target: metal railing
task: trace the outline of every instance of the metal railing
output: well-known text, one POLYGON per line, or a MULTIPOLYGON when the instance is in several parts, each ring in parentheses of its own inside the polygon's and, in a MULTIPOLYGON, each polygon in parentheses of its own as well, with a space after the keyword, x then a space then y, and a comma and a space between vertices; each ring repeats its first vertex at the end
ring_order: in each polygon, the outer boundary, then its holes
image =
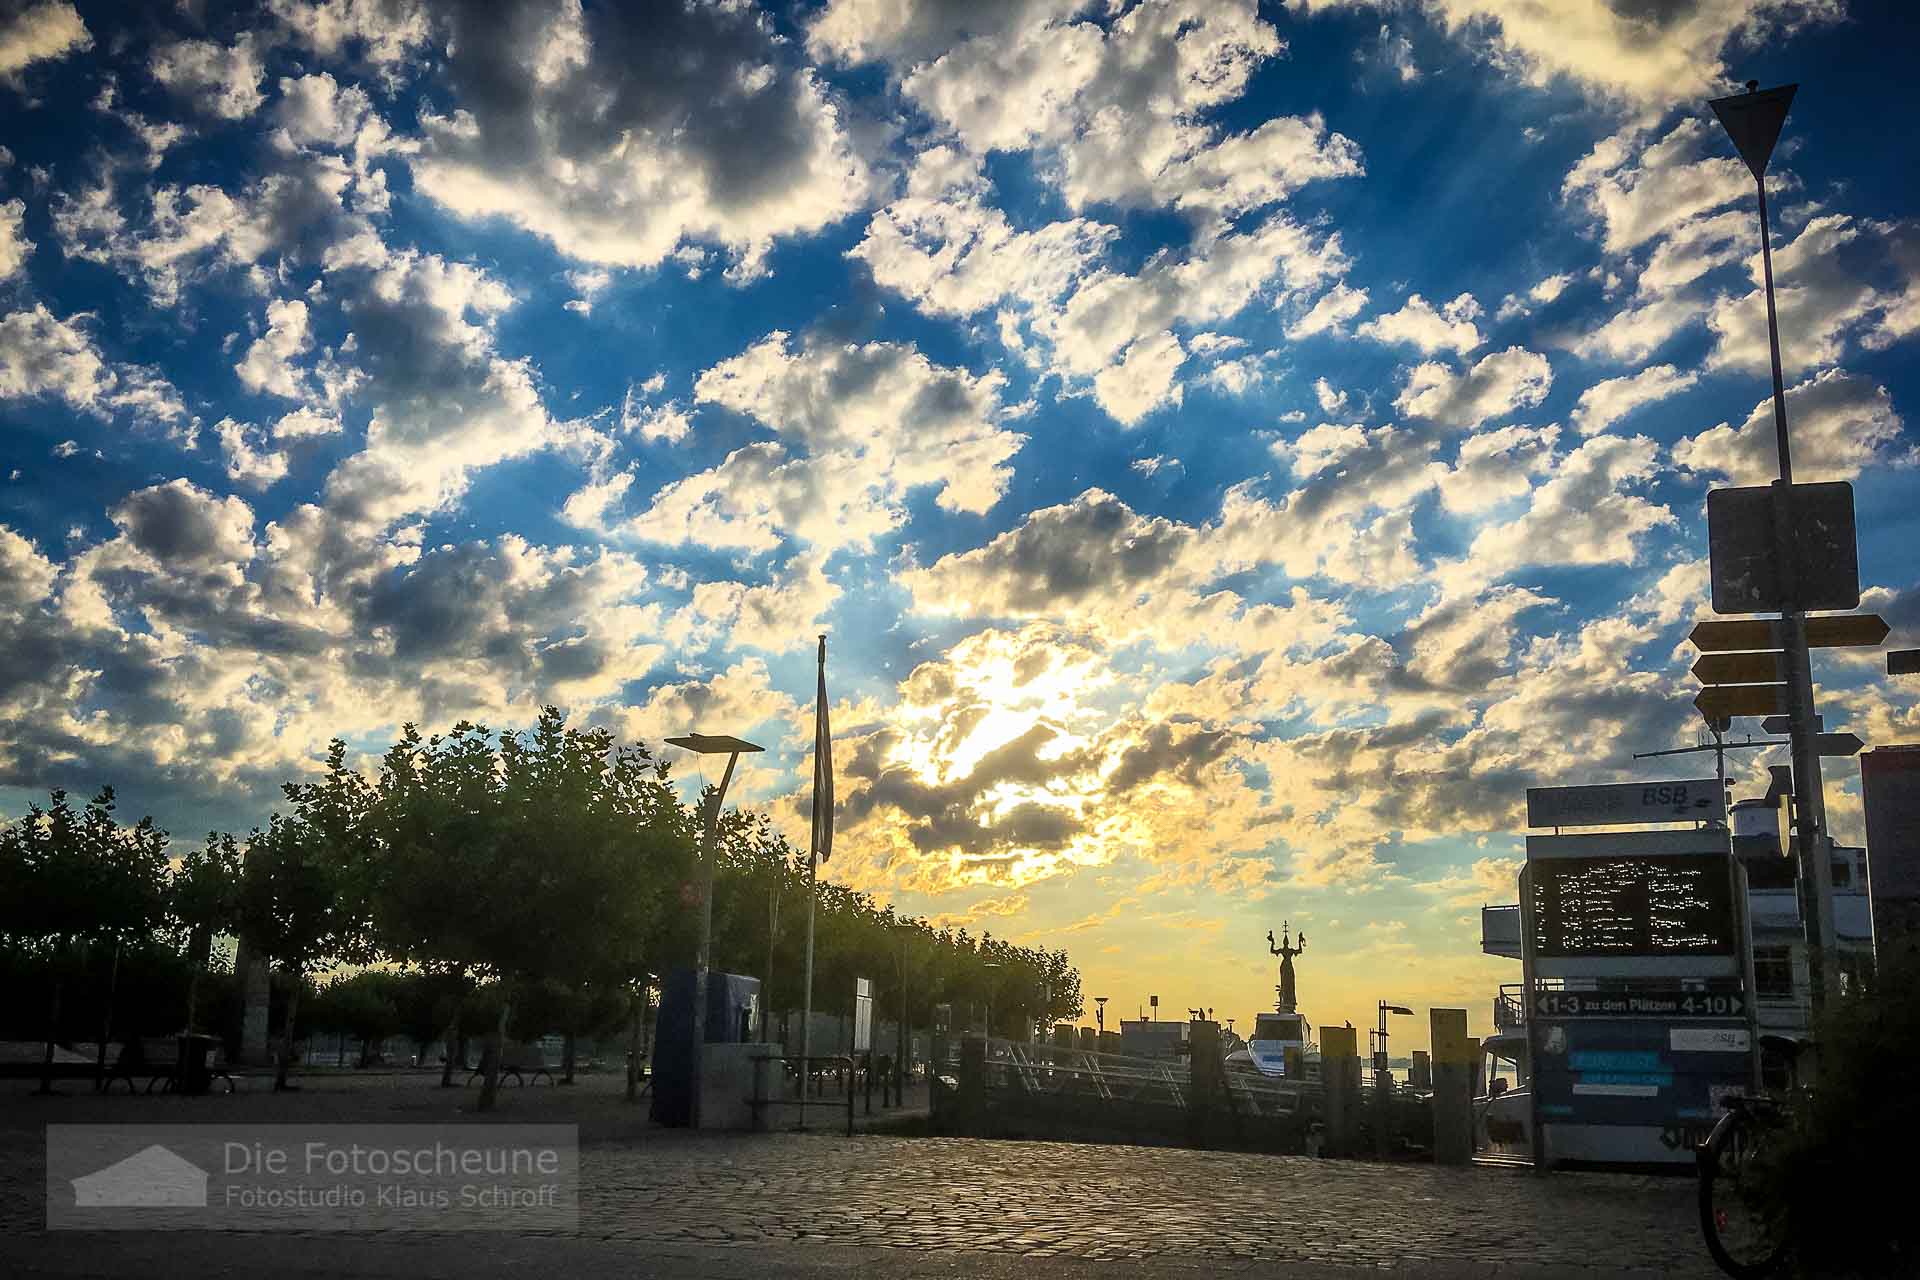
MULTIPOLYGON (((1188 1107, 1192 1088, 1191 1066, 1187 1061, 1138 1057, 988 1038, 985 1043, 987 1088, 1031 1095, 1081 1096, 1113 1104, 1157 1104, 1184 1110, 1188 1107)), ((1323 1091, 1318 1081, 1273 1079, 1254 1070, 1228 1069, 1224 1073, 1226 1103, 1231 1110, 1243 1116, 1278 1117, 1296 1116, 1318 1109, 1323 1091)))
POLYGON ((846 1070, 845 1105, 846 1136, 854 1134, 854 1096, 853 1077, 856 1061, 849 1055, 757 1055, 753 1060, 757 1063, 778 1062, 785 1066, 799 1064, 797 1097, 767 1097, 762 1089, 764 1074, 757 1070, 754 1076, 754 1093, 748 1098, 754 1130, 766 1129, 766 1110, 775 1106, 794 1106, 799 1108, 798 1131, 806 1130, 805 1115, 808 1105, 823 1106, 830 1105, 808 1099, 812 1072, 807 1065, 825 1063, 840 1066, 846 1070))

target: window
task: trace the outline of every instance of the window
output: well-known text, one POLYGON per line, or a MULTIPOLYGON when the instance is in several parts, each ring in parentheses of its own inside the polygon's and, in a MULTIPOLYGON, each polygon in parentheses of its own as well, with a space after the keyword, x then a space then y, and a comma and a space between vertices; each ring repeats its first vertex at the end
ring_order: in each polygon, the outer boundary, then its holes
POLYGON ((1793 993, 1793 970, 1790 947, 1757 947, 1754 951, 1754 967, 1756 994, 1762 997, 1790 997, 1793 993))
POLYGON ((1840 861, 1836 860, 1831 862, 1832 880, 1833 886, 1837 888, 1846 888, 1851 886, 1853 869, 1850 861, 1840 861))

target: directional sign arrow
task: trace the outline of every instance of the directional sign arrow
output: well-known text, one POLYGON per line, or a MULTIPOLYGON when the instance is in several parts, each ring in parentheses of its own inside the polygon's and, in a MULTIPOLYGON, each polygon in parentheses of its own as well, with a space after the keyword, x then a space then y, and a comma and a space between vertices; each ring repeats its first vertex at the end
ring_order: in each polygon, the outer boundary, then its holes
POLYGON ((1785 654, 1777 651, 1709 653, 1701 657, 1692 668, 1693 675, 1705 685, 1763 684, 1787 681, 1785 654))
MULTIPOLYGON (((1791 716, 1769 716, 1761 722, 1762 733, 1775 736, 1789 735, 1792 730, 1791 716)), ((1812 719, 1812 730, 1816 733, 1824 731, 1824 718, 1817 714, 1812 719)))
POLYGON ((1887 654, 1887 669, 1889 675, 1911 675, 1920 674, 1920 648, 1893 652, 1887 654))
POLYGON ((1788 686, 1783 684, 1713 686, 1702 690, 1693 703, 1703 716, 1710 720, 1741 716, 1762 716, 1787 713, 1788 707, 1787 694, 1788 686))
MULTIPOLYGON (((1689 641, 1702 652, 1773 650, 1785 648, 1784 628, 1778 619, 1701 621, 1689 634, 1689 641)), ((1874 646, 1882 644, 1891 630, 1884 618, 1869 613, 1810 616, 1805 622, 1808 647, 1845 647, 1874 646)))
POLYGON ((1848 732, 1822 733, 1815 736, 1815 745, 1819 755, 1825 757, 1848 757, 1857 754, 1864 746, 1863 741, 1855 734, 1848 732))

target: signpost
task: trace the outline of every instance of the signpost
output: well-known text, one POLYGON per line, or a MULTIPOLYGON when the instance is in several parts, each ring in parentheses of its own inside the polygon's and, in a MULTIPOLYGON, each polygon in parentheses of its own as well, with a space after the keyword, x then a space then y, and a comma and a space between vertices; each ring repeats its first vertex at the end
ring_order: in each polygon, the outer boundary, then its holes
MULTIPOLYGON (((1762 720, 1761 726, 1762 732, 1771 735, 1785 735, 1791 732, 1791 722, 1788 716, 1770 716, 1762 720)), ((1813 718, 1812 725, 1813 732, 1824 732, 1824 718, 1816 714, 1813 718)))
POLYGON ((1726 813, 1724 788, 1714 779, 1684 780, 1527 789, 1528 825, 1535 828, 1696 821, 1724 822, 1726 813))
POLYGON ((1865 745, 1862 739, 1851 733, 1821 733, 1814 736, 1815 746, 1818 754, 1823 757, 1850 757, 1856 755, 1865 745))
POLYGON ((1889 675, 1909 675, 1920 674, 1920 648, 1890 652, 1887 657, 1887 671, 1889 675))

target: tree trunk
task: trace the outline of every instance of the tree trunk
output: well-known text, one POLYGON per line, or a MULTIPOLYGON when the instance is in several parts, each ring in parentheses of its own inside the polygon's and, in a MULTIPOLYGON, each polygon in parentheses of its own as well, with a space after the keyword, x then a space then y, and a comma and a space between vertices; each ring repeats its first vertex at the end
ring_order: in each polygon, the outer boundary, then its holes
POLYGON ((293 1046, 295 1022, 298 1007, 300 991, 299 975, 295 972, 290 986, 273 1086, 273 1092, 287 1091, 290 1087, 287 1081, 293 1046))
POLYGON ((52 1084, 53 1063, 61 1013, 64 978, 56 973, 51 994, 48 1031, 44 1051, 41 1082, 37 1094, 44 1096, 55 1094, 52 1084))
POLYGON ((575 1083, 574 1079, 576 1060, 576 1033, 569 1028, 564 1034, 562 1074, 561 1085, 571 1085, 575 1083))
POLYGON ((631 1103, 637 1100, 641 1058, 641 1034, 645 1008, 645 986, 643 983, 634 999, 627 1067, 626 1101, 631 1103))
MULTIPOLYGON (((454 1087, 453 1078, 457 1045, 459 1033, 460 1012, 457 1003, 448 1023, 443 1040, 443 1067, 440 1088, 454 1087)), ((462 1055, 462 1064, 464 1068, 464 1055, 462 1055)))
MULTIPOLYGON (((122 944, 116 942, 110 973, 109 990, 102 1025, 102 1031, 96 1054, 95 1092, 104 1092, 107 1084, 107 1046, 110 1038, 117 993, 117 977, 122 944)), ((187 1031, 191 1034, 191 1008, 190 1004, 187 1031)))
MULTIPOLYGON (((440 1088, 452 1087, 455 1061, 456 1040, 460 1038, 461 1004, 460 993, 455 990, 443 1043, 443 1068, 440 1088)), ((460 985, 464 986, 464 967, 455 969, 455 976, 460 985)), ((464 1068, 464 1051, 460 1058, 460 1066, 464 1068)))
POLYGON ((510 994, 503 981, 502 999, 496 1025, 491 1037, 487 1070, 477 1110, 484 1112, 493 1110, 496 1102, 503 1059, 507 1025, 511 1006, 510 994))

